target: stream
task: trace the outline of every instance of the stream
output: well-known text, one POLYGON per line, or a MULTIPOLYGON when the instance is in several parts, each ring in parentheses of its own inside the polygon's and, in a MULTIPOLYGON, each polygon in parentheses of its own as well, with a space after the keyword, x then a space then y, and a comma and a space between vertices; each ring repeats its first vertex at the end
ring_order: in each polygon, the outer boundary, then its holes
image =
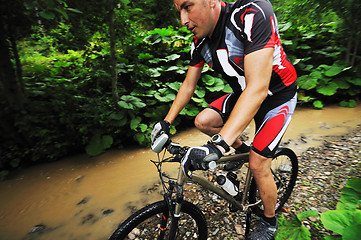
MULTIPOLYGON (((137 148, 118 151, 113 150, 96 157, 89 157, 85 155, 74 156, 55 162, 38 165, 16 172, 12 178, 0 183, 0 240, 59 240, 96 240, 107 239, 119 224, 129 215, 132 208, 139 208, 148 203, 161 199, 160 193, 147 194, 147 188, 157 181, 158 177, 156 169, 149 159, 156 160, 156 154, 147 148, 137 148)), ((344 108, 333 106, 318 110, 299 107, 295 112, 293 119, 282 141, 281 145, 292 148, 299 155, 308 148, 321 145, 324 136, 344 135, 361 123, 361 104, 355 108, 344 108)), ((210 138, 193 128, 175 135, 172 140, 183 145, 192 146, 203 145, 210 138)), ((246 130, 248 136, 252 139, 254 128, 253 123, 246 130)))

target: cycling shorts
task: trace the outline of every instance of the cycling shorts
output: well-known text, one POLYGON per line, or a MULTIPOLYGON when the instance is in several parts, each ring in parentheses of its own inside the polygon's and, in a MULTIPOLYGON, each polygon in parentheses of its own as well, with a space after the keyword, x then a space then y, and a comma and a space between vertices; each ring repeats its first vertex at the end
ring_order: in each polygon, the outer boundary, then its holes
MULTIPOLYGON (((297 102, 297 91, 288 91, 286 92, 281 92, 275 95, 267 97, 254 117, 255 125, 255 136, 252 143, 252 150, 265 157, 272 158, 292 118, 297 102)), ((230 93, 211 103, 208 107, 218 112, 221 116, 224 122, 226 122, 235 104, 239 97, 239 94, 234 93, 230 93)))

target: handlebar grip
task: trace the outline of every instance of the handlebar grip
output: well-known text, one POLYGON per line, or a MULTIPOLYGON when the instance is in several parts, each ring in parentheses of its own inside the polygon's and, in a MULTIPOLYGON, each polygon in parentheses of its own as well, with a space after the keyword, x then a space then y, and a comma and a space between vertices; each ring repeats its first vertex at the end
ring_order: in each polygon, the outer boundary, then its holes
POLYGON ((152 150, 157 153, 160 153, 169 139, 169 137, 166 133, 162 133, 154 142, 151 147, 152 150))
POLYGON ((212 161, 208 163, 208 167, 210 170, 214 170, 216 167, 216 162, 214 161, 212 161))

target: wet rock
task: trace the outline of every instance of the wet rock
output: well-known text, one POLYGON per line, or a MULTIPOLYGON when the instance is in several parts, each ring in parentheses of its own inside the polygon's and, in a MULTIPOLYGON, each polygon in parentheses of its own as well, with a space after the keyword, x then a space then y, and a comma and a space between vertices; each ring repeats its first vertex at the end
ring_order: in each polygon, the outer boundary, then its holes
POLYGON ((85 176, 78 176, 75 180, 75 182, 79 183, 83 180, 85 176))
POLYGON ((108 209, 104 211, 103 210, 103 215, 107 215, 112 213, 115 211, 112 209, 108 209))
POLYGON ((77 203, 77 205, 79 205, 86 204, 90 199, 90 197, 88 196, 82 199, 82 200, 77 203))
POLYGON ((241 225, 237 224, 235 224, 235 230, 238 235, 244 235, 245 234, 245 230, 244 229, 241 225))
POLYGON ((213 236, 217 235, 218 231, 219 233, 219 228, 215 228, 217 229, 213 231, 212 234, 213 236))
POLYGON ((85 224, 87 223, 92 224, 98 221, 98 218, 93 214, 91 213, 87 215, 82 218, 81 224, 85 224))
POLYGON ((42 224, 39 224, 34 226, 30 229, 29 233, 35 233, 40 232, 46 229, 46 225, 42 224))

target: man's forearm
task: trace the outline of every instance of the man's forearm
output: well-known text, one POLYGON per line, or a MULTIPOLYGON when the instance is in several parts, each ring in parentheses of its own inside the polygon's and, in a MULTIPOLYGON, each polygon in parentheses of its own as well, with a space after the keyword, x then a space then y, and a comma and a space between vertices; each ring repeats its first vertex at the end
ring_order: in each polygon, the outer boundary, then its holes
POLYGON ((175 100, 174 101, 167 115, 164 120, 165 120, 172 124, 174 120, 177 116, 188 103, 193 95, 194 91, 194 90, 185 84, 182 84, 181 88, 180 88, 175 100))
POLYGON ((194 67, 189 67, 188 70, 187 75, 179 90, 177 95, 167 115, 164 120, 165 120, 172 124, 174 120, 177 116, 183 109, 188 103, 192 97, 196 88, 197 82, 200 77, 202 69, 194 67))
POLYGON ((252 120, 267 95, 267 92, 261 92, 255 97, 254 92, 249 91, 245 90, 241 95, 238 100, 228 120, 223 127, 219 133, 230 147, 235 141, 242 133, 246 128, 252 120))

